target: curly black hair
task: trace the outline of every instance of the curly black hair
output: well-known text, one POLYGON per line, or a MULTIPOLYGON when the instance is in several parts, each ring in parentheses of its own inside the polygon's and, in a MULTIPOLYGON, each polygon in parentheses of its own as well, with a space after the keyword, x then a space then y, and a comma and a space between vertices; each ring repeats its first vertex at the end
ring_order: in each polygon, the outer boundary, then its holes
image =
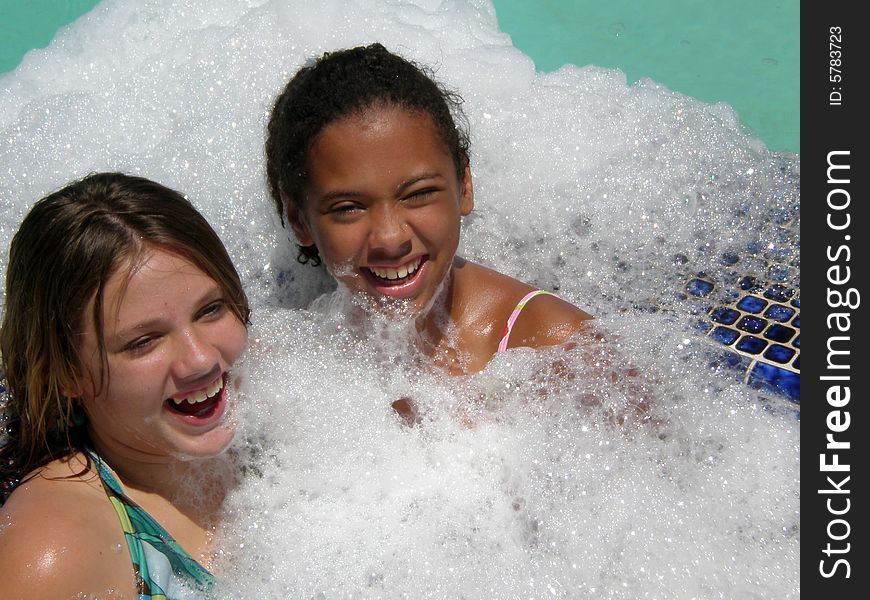
MULTIPOLYGON (((429 70, 391 52, 379 43, 330 52, 300 69, 276 99, 270 116, 265 151, 269 190, 281 220, 285 224, 285 199, 303 207, 304 189, 308 176, 308 153, 317 136, 328 124, 348 116, 361 114, 375 106, 393 106, 429 115, 453 159, 458 179, 462 181, 469 162, 469 138, 466 120, 461 110, 462 98, 435 82, 429 70)), ((321 262, 316 246, 299 246, 299 262, 316 265, 321 262)))

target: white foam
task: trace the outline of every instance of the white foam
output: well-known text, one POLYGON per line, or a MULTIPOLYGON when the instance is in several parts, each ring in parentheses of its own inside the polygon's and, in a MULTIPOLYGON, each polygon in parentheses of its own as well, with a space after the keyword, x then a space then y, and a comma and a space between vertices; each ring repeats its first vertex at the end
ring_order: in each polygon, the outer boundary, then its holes
MULTIPOLYGON (((48 49, 31 52, 17 70, 0 78, 0 240, 4 249, 32 201, 92 170, 116 169, 142 174, 184 191, 218 230, 239 267, 254 304, 254 346, 243 362, 242 420, 260 471, 233 494, 218 567, 229 597, 596 598, 799 598, 798 425, 792 416, 765 412, 749 388, 707 367, 709 344, 688 327, 690 306, 673 298, 681 272, 705 271, 722 281, 729 275, 719 256, 760 240, 772 250, 796 245, 775 224, 798 213, 799 159, 770 153, 744 131, 730 106, 703 104, 647 80, 628 86, 621 72, 586 65, 541 75, 498 28, 492 5, 482 1, 328 1, 307 7, 280 1, 108 1, 65 30, 48 49), (461 255, 558 293, 596 315, 610 345, 582 344, 564 359, 570 379, 553 374, 554 353, 510 352, 469 380, 449 379, 420 365, 388 323, 377 324, 375 340, 359 335, 328 302, 315 312, 299 309, 333 286, 322 270, 296 264, 291 232, 281 230, 265 188, 262 132, 272 99, 289 76, 308 58, 330 49, 376 41, 435 68, 438 78, 464 95, 471 128, 477 208, 463 223, 461 255), (617 428, 606 421, 648 396, 657 426, 617 428), (401 396, 415 400, 421 422, 408 428, 389 407, 401 396), (628 376, 627 363, 638 365, 642 375, 628 376), (612 384, 609 363, 623 383, 612 384)), ((747 268, 763 276, 760 259, 747 268)))

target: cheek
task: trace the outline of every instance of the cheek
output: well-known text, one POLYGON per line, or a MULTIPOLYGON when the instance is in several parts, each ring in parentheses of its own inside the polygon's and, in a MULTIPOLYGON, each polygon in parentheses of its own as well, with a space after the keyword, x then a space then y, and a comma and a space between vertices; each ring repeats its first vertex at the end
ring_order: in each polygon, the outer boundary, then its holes
POLYGON ((109 360, 105 388, 110 398, 120 398, 119 402, 123 402, 124 397, 146 397, 156 391, 161 392, 168 373, 171 371, 172 354, 167 344, 162 345, 146 355, 131 359, 109 360))
POLYGON ((224 338, 226 341, 224 353, 225 359, 231 366, 244 350, 247 344, 248 336, 247 330, 239 320, 233 317, 232 323, 228 329, 224 338))
POLYGON ((326 231, 319 231, 315 239, 317 247, 321 257, 328 266, 339 266, 355 258, 361 253, 364 246, 365 236, 358 227, 347 226, 339 228, 330 228, 326 231))
POLYGON ((122 368, 113 368, 110 363, 108 370, 110 374, 96 394, 82 400, 85 409, 91 420, 105 418, 113 420, 119 415, 126 417, 142 405, 142 398, 147 398, 154 394, 153 379, 146 370, 141 369, 131 372, 122 368))
POLYGON ((419 236, 426 241, 432 242, 447 249, 448 246, 455 246, 458 242, 460 221, 456 212, 451 210, 434 211, 422 217, 418 223, 417 231, 419 236))

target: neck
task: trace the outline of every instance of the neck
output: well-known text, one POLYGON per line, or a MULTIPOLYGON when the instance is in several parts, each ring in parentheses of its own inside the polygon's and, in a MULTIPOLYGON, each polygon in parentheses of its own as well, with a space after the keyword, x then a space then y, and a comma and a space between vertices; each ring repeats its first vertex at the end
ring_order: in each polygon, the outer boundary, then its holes
POLYGON ((430 357, 434 365, 452 374, 462 374, 467 371, 468 361, 457 324, 461 322, 462 305, 457 299, 457 286, 456 273, 466 262, 457 256, 446 277, 441 290, 429 307, 416 318, 416 328, 418 335, 418 345, 423 354, 430 357))
POLYGON ((213 488, 207 483, 212 480, 225 481, 225 468, 232 468, 226 454, 203 459, 183 459, 165 455, 149 454, 130 447, 113 447, 91 433, 92 447, 97 454, 115 473, 126 490, 134 490, 141 493, 158 495, 171 502, 175 502, 187 495, 193 486, 213 488))

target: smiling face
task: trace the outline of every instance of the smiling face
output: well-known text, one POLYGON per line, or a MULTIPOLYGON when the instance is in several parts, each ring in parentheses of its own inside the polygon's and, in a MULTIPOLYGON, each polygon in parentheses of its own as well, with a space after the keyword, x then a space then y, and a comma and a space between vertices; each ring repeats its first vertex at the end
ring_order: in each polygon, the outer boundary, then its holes
MULTIPOLYGON (((95 324, 91 318, 86 318, 79 353, 84 375, 76 386, 88 417, 88 432, 100 453, 136 458, 148 462, 163 462, 168 458, 213 456, 224 450, 232 440, 234 429, 224 418, 227 406, 225 387, 228 369, 243 351, 247 337, 246 328, 230 309, 225 295, 216 282, 187 260, 167 251, 157 249, 148 251, 143 260, 132 272, 123 266, 110 277, 104 289, 103 318, 107 370, 103 371, 95 324), (105 373, 103 385, 99 385, 101 371, 105 373)), ((85 313, 86 317, 93 314, 93 297, 85 313)))
POLYGON ((336 279, 352 291, 402 300, 415 312, 429 306, 450 271, 459 241, 460 218, 473 210, 473 197, 470 170, 459 182, 454 162, 429 116, 392 106, 370 108, 360 115, 353 115, 327 125, 316 139, 308 155, 309 174, 304 207, 288 206, 288 216, 301 245, 315 244, 327 267, 336 279))

